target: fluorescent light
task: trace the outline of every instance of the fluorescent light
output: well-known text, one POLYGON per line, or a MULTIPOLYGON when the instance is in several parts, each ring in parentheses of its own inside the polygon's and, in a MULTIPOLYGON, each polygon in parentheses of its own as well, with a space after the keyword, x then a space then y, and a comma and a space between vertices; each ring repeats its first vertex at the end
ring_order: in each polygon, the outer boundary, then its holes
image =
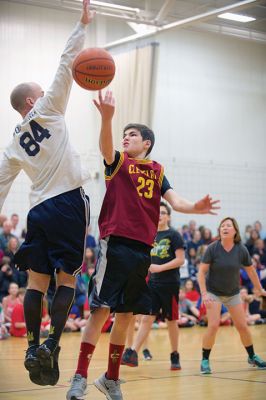
POLYGON ((248 22, 256 20, 256 18, 246 16, 238 14, 232 13, 226 13, 218 15, 218 18, 226 19, 236 21, 245 23, 248 22))
POLYGON ((92 5, 93 5, 106 8, 115 9, 123 11, 134 12, 139 13, 140 11, 140 9, 138 8, 129 7, 121 5, 110 3, 103 2, 101 1, 91 0, 90 3, 92 5))

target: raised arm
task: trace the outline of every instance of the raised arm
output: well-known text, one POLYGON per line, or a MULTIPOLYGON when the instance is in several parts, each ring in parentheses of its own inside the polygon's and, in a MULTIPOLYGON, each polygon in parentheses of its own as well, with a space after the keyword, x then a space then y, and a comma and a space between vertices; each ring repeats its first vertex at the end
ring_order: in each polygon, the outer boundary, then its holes
POLYGON ((99 147, 102 155, 108 165, 110 165, 114 162, 115 158, 115 152, 113 143, 112 126, 112 119, 114 114, 115 108, 115 101, 111 91, 107 91, 103 99, 101 90, 99 91, 98 100, 99 101, 93 100, 95 105, 97 108, 101 116, 101 128, 99 142, 99 147))
POLYGON ((176 211, 184 213, 193 214, 209 214, 215 215, 217 214, 213 211, 221 208, 215 205, 221 201, 217 200, 214 200, 208 195, 194 203, 191 202, 179 196, 173 189, 168 189, 163 197, 172 207, 176 211))
POLYGON ((52 84, 45 95, 40 101, 40 105, 47 107, 53 112, 63 114, 65 113, 73 80, 72 75, 72 67, 73 61, 76 56, 83 48, 85 39, 86 27, 92 20, 95 14, 89 11, 90 0, 83 0, 83 7, 80 21, 76 26, 71 34, 61 57, 59 66, 52 84))

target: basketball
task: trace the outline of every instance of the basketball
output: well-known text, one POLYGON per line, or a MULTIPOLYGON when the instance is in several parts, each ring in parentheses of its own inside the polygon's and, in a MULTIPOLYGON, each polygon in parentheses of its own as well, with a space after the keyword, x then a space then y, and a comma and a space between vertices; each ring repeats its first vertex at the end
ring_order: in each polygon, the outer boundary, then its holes
POLYGON ((114 61, 112 57, 106 50, 98 48, 89 48, 85 49, 78 54, 74 60, 72 70, 73 77, 77 84, 83 88, 89 90, 93 91, 102 89, 109 85, 113 79, 115 74, 115 65, 114 61))

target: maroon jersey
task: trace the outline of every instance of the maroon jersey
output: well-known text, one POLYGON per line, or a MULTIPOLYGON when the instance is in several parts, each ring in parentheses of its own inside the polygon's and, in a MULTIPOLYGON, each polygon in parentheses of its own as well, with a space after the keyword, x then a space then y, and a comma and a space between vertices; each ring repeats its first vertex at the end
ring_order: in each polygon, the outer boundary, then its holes
POLYGON ((110 176, 105 175, 106 185, 106 193, 103 202, 99 218, 100 237, 103 238, 110 235, 125 237, 145 243, 149 245, 153 244, 157 231, 159 216, 161 193, 161 188, 164 175, 163 167, 158 163, 154 161, 129 158, 127 153, 118 153, 120 157, 116 167, 110 176))

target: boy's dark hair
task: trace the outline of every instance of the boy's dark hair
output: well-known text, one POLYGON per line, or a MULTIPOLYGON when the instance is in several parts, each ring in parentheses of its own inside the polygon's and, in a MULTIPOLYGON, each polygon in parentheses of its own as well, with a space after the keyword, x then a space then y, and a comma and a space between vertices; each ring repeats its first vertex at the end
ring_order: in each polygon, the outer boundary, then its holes
POLYGON ((126 130, 130 129, 134 129, 138 130, 141 134, 143 140, 150 140, 151 144, 146 154, 146 156, 151 153, 153 147, 155 142, 155 137, 154 133, 151 129, 146 126, 142 124, 135 123, 131 123, 127 125, 126 125, 123 131, 125 133, 126 130))
POLYGON ((162 206, 166 208, 168 216, 169 215, 170 217, 171 213, 171 208, 168 206, 169 205, 164 202, 162 200, 160 203, 160 206, 162 206))

